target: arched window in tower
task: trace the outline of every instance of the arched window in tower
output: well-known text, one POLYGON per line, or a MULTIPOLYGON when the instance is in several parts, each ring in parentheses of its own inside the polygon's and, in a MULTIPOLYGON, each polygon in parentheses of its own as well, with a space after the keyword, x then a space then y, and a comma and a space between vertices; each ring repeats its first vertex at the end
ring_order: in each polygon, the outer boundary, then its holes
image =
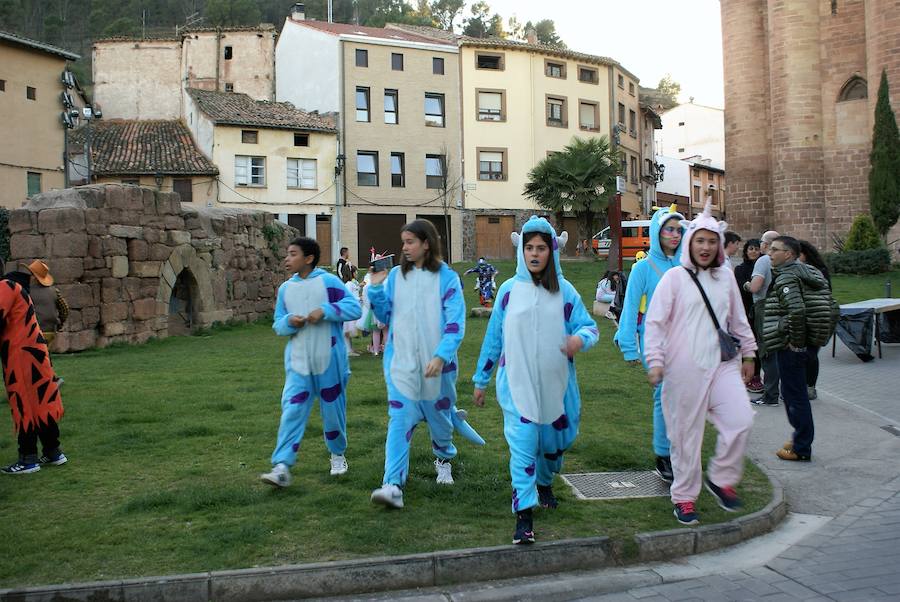
POLYGON ((839 93, 837 102, 841 102, 854 100, 865 99, 868 97, 866 80, 859 76, 853 76, 846 82, 839 93))

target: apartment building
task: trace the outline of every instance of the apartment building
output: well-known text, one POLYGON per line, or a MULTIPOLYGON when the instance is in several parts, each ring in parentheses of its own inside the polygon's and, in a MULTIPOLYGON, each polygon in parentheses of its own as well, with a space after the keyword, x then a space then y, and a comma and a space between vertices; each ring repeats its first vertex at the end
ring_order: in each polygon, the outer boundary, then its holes
POLYGON ((641 144, 641 170, 642 198, 642 213, 650 216, 657 201, 656 186, 664 178, 665 170, 661 164, 657 162, 655 153, 656 143, 656 131, 662 129, 662 123, 659 113, 645 102, 640 102, 641 118, 640 136, 641 144))
POLYGON ((95 100, 108 118, 135 119, 178 119, 184 115, 184 89, 191 88, 246 94, 256 100, 274 101, 275 92, 274 53, 276 33, 271 23, 254 27, 209 28, 188 30, 174 37, 146 39, 116 38, 95 41, 93 48, 93 71, 95 100))
POLYGON ((370 250, 400 252, 399 231, 404 224, 416 218, 430 219, 443 237, 445 259, 461 259, 462 150, 459 106, 459 52, 457 45, 398 30, 305 20, 298 6, 285 23, 276 46, 276 97, 308 111, 338 112, 337 198, 327 215, 333 226, 333 247, 348 246, 353 262, 366 266, 370 250))
POLYGON ((657 153, 669 157, 685 158, 695 156, 700 156, 710 159, 711 164, 721 169, 725 169, 725 149, 724 110, 690 102, 678 105, 662 113, 662 130, 659 135, 657 153))
POLYGON ((11 208, 19 207, 29 196, 65 186, 64 163, 65 129, 62 113, 77 105, 68 82, 74 87, 74 81, 67 69, 68 62, 77 60, 79 56, 64 49, 9 33, 0 31, 0 109, 4 120, 0 150, 0 205, 11 208))
POLYGON ((334 206, 334 185, 337 150, 336 130, 332 116, 299 110, 289 103, 258 101, 245 94, 188 88, 185 121, 200 149, 218 167, 219 173, 214 197, 207 199, 210 205, 260 209, 276 214, 280 220, 299 229, 304 234, 318 239, 322 247, 322 264, 330 264, 332 255, 330 213, 334 206))

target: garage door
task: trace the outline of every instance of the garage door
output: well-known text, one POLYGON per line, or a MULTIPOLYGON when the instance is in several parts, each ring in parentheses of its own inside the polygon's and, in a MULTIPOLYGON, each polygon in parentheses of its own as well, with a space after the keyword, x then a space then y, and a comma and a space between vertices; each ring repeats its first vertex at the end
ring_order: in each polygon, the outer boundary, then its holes
POLYGON ((511 259, 515 257, 515 251, 510 240, 510 235, 514 228, 514 218, 510 215, 500 216, 476 216, 476 256, 497 259, 511 259))
POLYGON ((394 264, 399 266, 401 249, 400 232, 406 221, 406 214, 367 214, 361 213, 357 215, 358 227, 358 256, 356 260, 358 266, 365 268, 369 266, 370 250, 373 246, 378 253, 395 253, 394 264))

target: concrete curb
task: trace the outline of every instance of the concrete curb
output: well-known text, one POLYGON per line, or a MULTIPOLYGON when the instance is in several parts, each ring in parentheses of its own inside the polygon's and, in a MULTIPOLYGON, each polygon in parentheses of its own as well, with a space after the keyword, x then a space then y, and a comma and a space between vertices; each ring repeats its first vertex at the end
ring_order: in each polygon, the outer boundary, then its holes
MULTIPOLYGON (((107 602, 155 600, 195 602, 260 601, 335 596, 431 587, 593 569, 609 569, 623 563, 621 551, 616 550, 608 537, 593 537, 542 543, 531 546, 498 546, 389 557, 177 575, 158 577, 0 590, 0 602, 47 602, 103 600, 107 602)), ((731 545, 771 531, 783 520, 787 513, 783 489, 771 472, 759 466, 772 485, 773 497, 764 509, 722 524, 637 534, 638 562, 661 560, 703 552, 731 545)), ((648 578, 635 573, 628 578, 637 582, 648 578)))

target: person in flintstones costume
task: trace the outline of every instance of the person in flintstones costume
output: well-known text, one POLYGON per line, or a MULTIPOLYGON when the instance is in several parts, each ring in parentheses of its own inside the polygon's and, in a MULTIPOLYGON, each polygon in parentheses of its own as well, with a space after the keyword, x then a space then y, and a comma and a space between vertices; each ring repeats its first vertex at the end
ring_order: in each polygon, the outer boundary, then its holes
POLYGON ((451 437, 454 429, 477 444, 483 445, 484 441, 465 421, 465 412, 456 409, 457 350, 463 339, 466 313, 461 281, 457 273, 441 260, 440 238, 434 226, 428 220, 413 220, 401 229, 402 263, 389 271, 372 272, 369 297, 377 319, 388 326, 388 339, 383 358, 384 377, 387 386, 389 419, 385 448, 385 467, 382 486, 371 493, 371 502, 400 509, 404 505, 402 488, 408 479, 410 446, 414 430, 420 421, 426 421, 430 434, 438 485, 453 485, 450 460, 458 454, 451 437))
POLYGON ((578 292, 563 276, 559 260, 560 248, 565 246, 568 237, 565 231, 558 238, 547 219, 533 216, 523 226, 521 235, 512 233, 517 259, 516 275, 500 285, 473 379, 475 385, 474 402, 478 407, 484 405, 484 392, 497 366, 497 397, 504 415, 504 433, 510 449, 510 471, 512 483, 512 509, 517 518, 513 544, 534 543, 532 508, 539 505, 545 508, 558 507, 551 487, 554 475, 561 470, 564 452, 572 445, 578 432, 581 405, 573 355, 592 346, 598 341, 598 327, 589 315, 578 292))
POLYGON ((317 267, 321 249, 315 240, 300 236, 290 242, 284 265, 291 277, 280 286, 277 295, 273 328, 277 335, 290 337, 284 350, 285 380, 281 401, 282 412, 276 446, 271 458, 273 470, 260 476, 262 481, 277 487, 285 487, 291 484, 290 468, 295 463, 313 402, 319 397, 325 443, 331 454, 330 474, 334 476, 346 473, 348 466, 344 453, 347 446, 346 425, 346 392, 350 374, 342 322, 359 319, 362 310, 357 299, 349 293, 339 278, 317 267))

